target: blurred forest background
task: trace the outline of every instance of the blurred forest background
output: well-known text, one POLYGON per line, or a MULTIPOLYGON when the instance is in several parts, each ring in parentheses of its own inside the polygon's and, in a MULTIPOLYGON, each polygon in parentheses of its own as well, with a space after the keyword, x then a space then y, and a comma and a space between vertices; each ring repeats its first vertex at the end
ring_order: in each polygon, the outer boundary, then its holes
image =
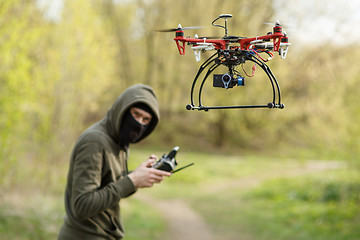
MULTIPOLYGON (((192 50, 188 47, 186 56, 179 56, 173 39, 174 33, 159 33, 152 30, 176 27, 180 23, 184 26, 206 26, 207 28, 187 31, 186 34, 213 35, 223 36, 223 29, 211 27, 211 21, 223 13, 230 13, 234 16, 229 22, 230 34, 244 36, 263 35, 272 29, 266 22, 273 22, 287 11, 291 12, 296 1, 222 1, 190 1, 151 0, 123 1, 102 0, 52 1, 35 1, 7 0, 0 3, 0 109, 0 182, 3 187, 26 181, 34 172, 56 182, 56 175, 51 170, 59 164, 67 164, 72 145, 81 131, 104 116, 116 97, 126 88, 135 83, 143 83, 151 85, 157 93, 161 109, 162 120, 157 130, 144 144, 167 149, 175 145, 194 150, 232 152, 240 155, 250 151, 281 156, 310 156, 314 158, 349 159, 357 160, 360 152, 359 128, 360 114, 358 99, 360 71, 355 61, 360 54, 357 41, 342 36, 350 36, 355 29, 350 29, 340 24, 350 17, 348 8, 346 13, 339 11, 331 19, 337 23, 333 38, 324 38, 322 34, 326 29, 317 28, 318 34, 301 25, 311 23, 305 13, 310 10, 325 14, 321 3, 306 4, 302 14, 284 17, 283 23, 290 19, 288 33, 291 44, 287 58, 283 60, 277 55, 269 64, 280 83, 285 110, 241 110, 198 112, 184 110, 189 101, 190 86, 200 64, 195 61, 192 50), (51 6, 58 3, 58 7, 51 6)), ((264 77, 254 90, 243 88, 233 95, 225 90, 205 90, 204 96, 225 104, 245 102, 267 103, 263 96, 270 92, 266 78, 259 69, 256 74, 264 77)))
MULTIPOLYGON (((358 27, 354 21, 359 19, 358 9, 336 0, 327 2, 326 7, 322 1, 280 0, 186 0, 182 1, 162 0, 69 0, 57 1, 35 0, 0 0, 0 200, 10 195, 8 202, 24 201, 36 203, 34 212, 48 211, 44 203, 48 197, 56 210, 45 213, 49 219, 25 213, 19 215, 36 224, 42 219, 47 227, 40 226, 41 231, 49 227, 50 218, 56 218, 53 234, 58 230, 63 215, 62 198, 70 153, 78 135, 86 128, 103 117, 118 95, 126 88, 136 83, 150 84, 155 90, 160 103, 161 120, 157 130, 139 146, 166 152, 175 145, 180 145, 183 152, 192 151, 241 156, 254 155, 267 157, 259 161, 249 158, 251 172, 266 171, 268 164, 273 163, 274 169, 281 169, 282 162, 277 163, 274 159, 296 159, 337 160, 352 164, 353 175, 358 177, 360 146, 360 110, 358 100, 360 89, 360 69, 356 62, 360 56, 358 27), (273 29, 266 22, 274 23, 278 19, 283 23, 292 45, 285 60, 276 55, 268 64, 279 81, 285 109, 263 109, 227 110, 203 112, 186 110, 185 106, 189 104, 191 83, 201 63, 196 62, 192 50, 187 47, 185 56, 179 56, 172 33, 160 33, 152 30, 182 26, 205 26, 206 28, 186 31, 185 35, 223 36, 223 30, 211 26, 211 21, 224 12, 234 15, 229 22, 230 34, 250 37, 265 34, 273 29), (14 191, 20 193, 16 199, 11 195, 14 191), (47 192, 36 197, 37 190, 47 192)), ((204 91, 205 102, 226 104, 267 104, 271 93, 268 81, 258 67, 254 80, 247 78, 246 86, 228 90, 211 88, 211 79, 204 91)), ((244 163, 232 158, 219 169, 217 156, 189 155, 189 158, 208 159, 206 170, 193 172, 185 182, 200 181, 206 186, 216 174, 216 181, 246 173, 244 163)), ((220 196, 206 195, 197 197, 205 216, 224 204, 220 196)), ((5 206, 0 206, 0 232, 12 213, 5 206)), ((324 188, 333 193, 335 183, 321 185, 305 182, 301 188, 306 196, 310 185, 324 188)), ((354 206, 358 206, 359 196, 357 178, 353 177, 353 185, 346 184, 354 195, 354 206)), ((233 199, 239 198, 235 191, 230 191, 229 202, 234 208, 241 207, 233 199)), ((14 229, 18 229, 18 218, 12 218, 14 229)), ((179 193, 184 192, 184 186, 179 184, 179 193)), ((286 180, 270 188, 285 185, 286 180)), ((279 206, 279 214, 283 213, 283 206, 279 206)), ((289 185, 288 190, 293 192, 294 186, 289 185)), ((190 193, 192 185, 185 185, 190 193)), ((47 239, 36 235, 33 239, 47 239)), ((224 73, 226 69, 219 69, 218 73, 224 73)), ((209 216, 212 222, 218 217, 209 216)), ((203 54, 202 60, 211 55, 203 54)), ((343 179, 350 175, 345 171, 343 179)), ((225 212, 221 207, 217 214, 225 212)), ((312 227, 312 221, 304 220, 312 227)), ((235 219, 228 227, 239 221, 235 219)), ((269 205, 266 199, 264 210, 269 205)), ((215 221, 216 230, 220 223, 215 221)), ((203 188, 198 187, 192 194, 203 188)), ((248 211, 260 207, 256 205, 248 211)), ((339 209, 347 209, 339 204, 339 209)), ((32 224, 26 229, 34 229, 32 224)), ((257 200, 260 194, 254 194, 257 200)))

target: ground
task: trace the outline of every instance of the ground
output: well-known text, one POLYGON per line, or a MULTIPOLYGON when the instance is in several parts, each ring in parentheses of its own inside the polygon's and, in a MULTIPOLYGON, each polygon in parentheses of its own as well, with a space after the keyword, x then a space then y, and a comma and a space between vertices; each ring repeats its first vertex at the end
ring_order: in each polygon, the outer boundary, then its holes
MULTIPOLYGON (((0 191, 0 225, 5 224, 0 230, 7 230, 3 227, 7 226, 13 229, 22 228, 22 231, 8 235, 8 239, 37 239, 39 229, 46 228, 49 234, 57 235, 58 229, 58 225, 62 220, 64 214, 63 209, 59 209, 59 201, 62 205, 62 197, 49 193, 44 195, 44 192, 19 187, 12 191, 0 191)), ((133 197, 137 199, 153 206, 162 214, 167 224, 167 231, 166 236, 171 236, 166 239, 179 240, 230 240, 230 238, 225 236, 218 236, 218 230, 209 225, 205 219, 183 199, 158 199, 150 196, 150 191, 143 191, 139 190, 133 197)), ((346 162, 324 161, 307 161, 307 164, 301 167, 297 165, 290 169, 285 170, 280 167, 277 171, 270 171, 266 174, 251 175, 247 177, 232 179, 227 182, 223 182, 210 186, 206 189, 201 189, 202 193, 208 195, 214 195, 220 192, 230 192, 234 189, 251 189, 268 180, 283 177, 291 177, 315 173, 327 170, 345 167, 346 162)), ((241 235, 236 240, 253 240, 252 236, 241 235)), ((241 232, 242 226, 238 226, 238 232, 241 232)), ((0 238, 3 233, 9 233, 0 231, 0 238)))
MULTIPOLYGON (((142 201, 149 203, 160 211, 168 224, 168 231, 167 236, 171 236, 171 240, 214 240, 212 239, 221 240, 229 240, 216 235, 215 230, 210 227, 200 215, 183 201, 184 200, 179 199, 163 200, 155 199, 144 193, 138 192, 135 197, 142 201)), ((281 170, 273 172, 267 175, 255 176, 239 179, 213 186, 207 190, 209 193, 214 192, 214 193, 220 190, 224 191, 224 188, 231 191, 231 188, 252 188, 267 180, 281 176, 295 176, 313 173, 331 169, 335 169, 344 167, 344 162, 334 162, 310 161, 307 165, 302 168, 295 168, 282 173, 281 170)), ((252 240, 250 236, 242 235, 236 240, 252 240)), ((242 229, 240 225, 238 229, 242 229)))

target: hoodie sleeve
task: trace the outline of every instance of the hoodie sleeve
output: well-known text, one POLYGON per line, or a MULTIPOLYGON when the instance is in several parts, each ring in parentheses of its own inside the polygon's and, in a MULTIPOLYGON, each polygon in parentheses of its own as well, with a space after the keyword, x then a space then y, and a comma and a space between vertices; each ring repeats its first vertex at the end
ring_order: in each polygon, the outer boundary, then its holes
POLYGON ((72 195, 71 204, 75 215, 79 220, 83 220, 95 215, 119 203, 120 199, 130 195, 136 191, 135 187, 129 177, 126 176, 114 182, 112 182, 104 186, 101 185, 102 181, 102 170, 103 158, 106 158, 102 145, 97 143, 86 143, 79 146, 78 150, 74 159, 73 164, 72 195))

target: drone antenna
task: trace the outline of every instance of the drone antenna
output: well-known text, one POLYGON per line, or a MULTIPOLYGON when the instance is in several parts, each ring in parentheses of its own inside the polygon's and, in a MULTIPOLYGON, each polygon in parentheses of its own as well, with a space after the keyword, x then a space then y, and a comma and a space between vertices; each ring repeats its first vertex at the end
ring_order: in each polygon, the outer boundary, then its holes
POLYGON ((230 14, 223 14, 221 15, 217 18, 214 20, 213 19, 212 25, 218 27, 224 28, 225 30, 225 36, 223 37, 227 37, 228 32, 227 25, 227 19, 232 18, 232 15, 230 14), (224 18, 225 20, 225 26, 214 24, 216 21, 220 19, 220 18, 224 18))

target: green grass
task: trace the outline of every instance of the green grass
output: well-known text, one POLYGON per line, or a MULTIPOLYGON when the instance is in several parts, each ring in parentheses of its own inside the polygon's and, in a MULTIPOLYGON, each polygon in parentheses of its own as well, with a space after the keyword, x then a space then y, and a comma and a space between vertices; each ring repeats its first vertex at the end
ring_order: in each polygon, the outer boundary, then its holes
MULTIPOLYGON (((303 161, 285 160, 276 160, 269 157, 267 158, 252 156, 244 156, 222 155, 202 153, 192 152, 182 152, 181 149, 177 155, 178 166, 180 167, 189 163, 195 163, 194 165, 175 174, 158 186, 155 186, 151 193, 162 198, 180 198, 199 195, 202 196, 203 192, 199 189, 210 189, 212 185, 216 185, 225 184, 244 177, 255 177, 259 175, 260 177, 270 169, 284 170, 303 166, 303 161)), ((148 157, 149 153, 153 153, 160 157, 165 152, 147 151, 140 150, 131 152, 129 162, 129 169, 133 169, 148 157)))
POLYGON ((323 173, 309 174, 302 176, 285 178, 281 177, 265 181, 265 182, 253 189, 239 189, 219 195, 208 196, 200 198, 194 205, 199 205, 201 213, 208 219, 210 224, 219 229, 220 235, 227 235, 229 239, 236 239, 237 236, 245 233, 255 239, 280 239, 303 240, 311 239, 344 240, 358 239, 360 235, 360 182, 359 171, 346 169, 346 170, 327 171, 323 173), (241 225, 241 231, 236 230, 241 225))
MULTIPOLYGON (((50 196, 45 193, 37 192, 33 194, 22 192, 10 197, 16 201, 2 201, 0 208, 0 239, 23 240, 46 240, 57 239, 57 234, 63 222, 64 211, 63 204, 63 196, 58 195, 50 196)), ((124 199, 121 203, 123 218, 127 236, 126 240, 147 239, 160 239, 166 230, 166 224, 161 216, 152 207, 147 204, 134 199, 130 200, 124 199)))
POLYGON ((122 211, 123 215, 122 217, 124 224, 126 235, 126 240, 152 239, 162 239, 166 230, 167 225, 160 214, 149 205, 143 202, 139 202, 138 200, 133 199, 130 201, 124 200, 125 204, 121 203, 122 211))
MULTIPOLYGON (((314 170, 308 166, 319 161, 288 159, 276 159, 267 157, 250 155, 242 156, 233 156, 188 152, 181 149, 177 157, 180 166, 191 162, 195 165, 174 175, 144 192, 155 199, 181 199, 198 212, 213 230, 217 237, 224 239, 240 239, 240 236, 246 235, 248 239, 265 240, 280 239, 303 240, 307 239, 348 240, 357 239, 360 234, 360 178, 358 164, 334 168, 314 170)), ((64 214, 62 189, 65 185, 65 178, 67 171, 67 164, 57 170, 57 180, 53 178, 50 186, 44 187, 34 192, 33 189, 44 185, 35 183, 42 180, 35 176, 29 184, 19 188, 20 184, 14 184, 14 188, 0 198, 0 239, 56 239, 64 214)), ((146 239, 167 239, 167 224, 159 211, 147 203, 131 197, 121 201, 122 216, 125 227, 127 240, 146 239)), ((129 169, 133 169, 152 153, 162 156, 163 151, 152 151, 133 148, 129 160, 129 169)), ((321 165, 333 164, 333 161, 321 161, 321 165)))
POLYGON ((265 236, 271 236, 275 239, 291 239, 300 240, 311 239, 346 240, 357 239, 360 234, 360 181, 359 172, 349 170, 343 171, 339 170, 326 173, 313 175, 306 178, 300 177, 289 179, 276 179, 263 184, 259 187, 244 194, 242 198, 247 207, 240 209, 242 213, 248 220, 245 224, 262 239, 270 239, 265 236))
POLYGON ((58 229, 62 222, 63 216, 64 215, 62 205, 60 204, 62 197, 60 196, 52 196, 42 192, 37 191, 35 192, 29 192, 24 189, 21 193, 7 192, 12 197, 6 196, 7 200, 1 201, 0 212, 0 239, 8 239, 21 240, 26 239, 37 240, 56 239, 58 229))

